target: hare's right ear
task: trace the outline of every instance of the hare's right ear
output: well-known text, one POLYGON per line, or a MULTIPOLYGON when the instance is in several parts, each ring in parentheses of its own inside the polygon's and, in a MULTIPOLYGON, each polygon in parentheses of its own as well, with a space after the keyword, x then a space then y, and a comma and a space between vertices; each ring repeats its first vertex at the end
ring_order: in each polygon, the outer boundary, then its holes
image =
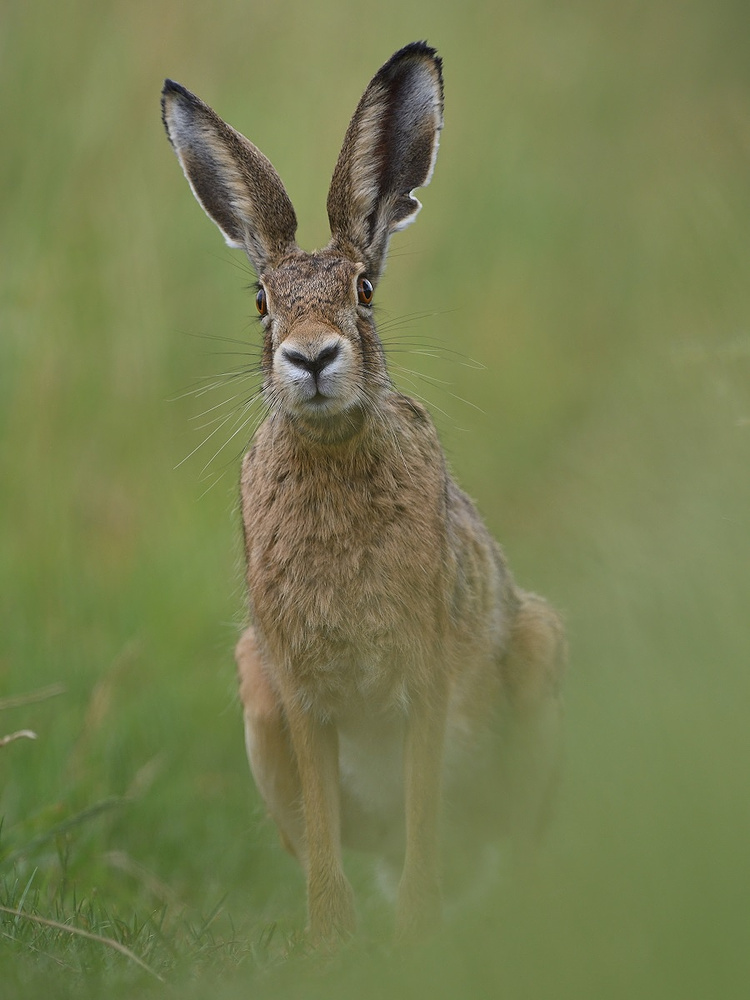
POLYGON ((421 207, 412 190, 430 183, 443 119, 443 93, 441 63, 436 51, 423 42, 415 42, 398 51, 376 74, 363 95, 348 128, 331 183, 327 205, 334 246, 364 262, 371 281, 376 282, 382 270, 390 234, 413 221, 421 207))
POLYGON ((245 250, 258 275, 294 247, 297 222, 293 207, 280 178, 270 162, 252 143, 222 120, 209 106, 177 83, 166 79, 162 94, 162 111, 165 128, 194 194, 205 211, 221 230, 228 245, 245 250))

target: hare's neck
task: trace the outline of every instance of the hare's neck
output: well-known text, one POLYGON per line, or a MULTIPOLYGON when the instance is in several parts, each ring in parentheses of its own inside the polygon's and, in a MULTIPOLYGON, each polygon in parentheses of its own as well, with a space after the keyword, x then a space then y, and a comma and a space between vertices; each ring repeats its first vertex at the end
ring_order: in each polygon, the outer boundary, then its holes
POLYGON ((298 415, 276 414, 272 417, 276 434, 281 433, 289 442, 302 449, 357 451, 367 447, 383 431, 379 429, 380 419, 366 406, 356 406, 335 417, 305 418, 298 415))
POLYGON ((269 443, 273 442, 273 447, 296 455, 298 459, 358 461, 370 454, 382 455, 393 442, 393 431, 387 426, 387 418, 384 413, 358 407, 350 410, 333 420, 305 420, 280 413, 274 414, 268 421, 269 443))

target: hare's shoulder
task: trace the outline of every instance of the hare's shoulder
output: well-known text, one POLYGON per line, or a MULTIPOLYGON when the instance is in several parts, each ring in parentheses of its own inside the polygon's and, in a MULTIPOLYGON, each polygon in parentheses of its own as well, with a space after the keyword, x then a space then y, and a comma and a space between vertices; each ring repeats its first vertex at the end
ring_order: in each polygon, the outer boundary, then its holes
POLYGON ((426 408, 409 396, 399 392, 394 392, 388 397, 392 409, 397 416, 416 428, 429 428, 434 429, 430 415, 426 408))
POLYGON ((418 473, 418 469, 430 473, 442 482, 446 476, 445 458, 435 425, 427 409, 414 399, 399 392, 393 392, 388 396, 384 408, 393 436, 402 454, 408 455, 413 475, 418 473))

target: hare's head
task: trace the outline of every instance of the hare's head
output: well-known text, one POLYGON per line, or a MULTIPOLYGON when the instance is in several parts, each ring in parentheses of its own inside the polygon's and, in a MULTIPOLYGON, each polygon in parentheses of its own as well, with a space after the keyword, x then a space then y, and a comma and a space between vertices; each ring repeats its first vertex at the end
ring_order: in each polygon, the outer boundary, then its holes
POLYGON ((442 122, 442 84, 440 59, 425 43, 414 43, 399 51, 380 69, 367 88, 350 122, 332 179, 327 204, 332 237, 327 247, 308 255, 295 244, 296 215, 279 176, 266 156, 195 96, 171 80, 165 83, 162 99, 164 124, 195 196, 231 247, 244 249, 259 278, 256 304, 264 326, 264 388, 269 404, 309 427, 355 427, 389 385, 382 349, 372 318, 373 295, 384 266, 390 234, 412 222, 421 206, 411 192, 430 181, 442 122))

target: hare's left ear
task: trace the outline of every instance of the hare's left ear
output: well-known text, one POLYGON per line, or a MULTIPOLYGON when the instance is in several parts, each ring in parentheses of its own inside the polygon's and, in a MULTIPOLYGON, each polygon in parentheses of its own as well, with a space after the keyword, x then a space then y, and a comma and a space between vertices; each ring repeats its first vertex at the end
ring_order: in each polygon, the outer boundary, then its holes
POLYGON ((367 88, 349 125, 331 183, 327 206, 334 246, 365 263, 369 277, 374 283, 382 272, 390 234, 410 224, 422 206, 413 195, 413 190, 430 182, 437 152, 439 135, 443 122, 443 94, 441 62, 435 51, 423 42, 415 42, 400 50, 380 69, 367 88))
POLYGON ((245 250, 258 275, 295 247, 296 215, 282 182, 269 160, 247 139, 222 120, 212 109, 192 93, 173 81, 166 80, 162 94, 162 111, 165 128, 195 196, 207 214, 221 230, 228 246, 245 250))

